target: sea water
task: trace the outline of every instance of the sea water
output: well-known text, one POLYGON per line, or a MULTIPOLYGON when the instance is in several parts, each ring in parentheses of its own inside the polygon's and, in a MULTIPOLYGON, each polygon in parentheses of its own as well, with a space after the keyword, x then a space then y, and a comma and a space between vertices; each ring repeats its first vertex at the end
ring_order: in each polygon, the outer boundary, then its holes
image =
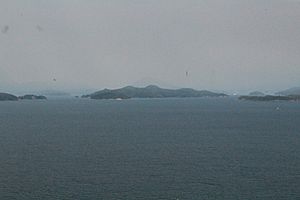
POLYGON ((300 102, 252 102, 242 101, 232 98, 188 98, 180 99, 136 99, 119 101, 109 100, 84 100, 80 99, 36 101, 0 102, 0 200, 16 199, 25 200, 41 199, 45 200, 60 199, 64 200, 85 199, 139 200, 164 199, 169 200, 184 199, 188 200, 233 199, 273 199, 300 199, 300 102))

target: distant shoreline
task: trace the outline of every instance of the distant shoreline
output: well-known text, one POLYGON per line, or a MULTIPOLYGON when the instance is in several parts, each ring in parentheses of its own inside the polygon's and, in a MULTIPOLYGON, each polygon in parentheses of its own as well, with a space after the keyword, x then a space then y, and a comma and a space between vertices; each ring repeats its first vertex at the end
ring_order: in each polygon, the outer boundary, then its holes
POLYGON ((267 95, 265 96, 241 96, 240 95, 239 100, 258 101, 300 101, 300 95, 296 95, 280 96, 267 95))
MULTIPOLYGON (((277 95, 266 95, 258 91, 252 92, 248 95, 228 95, 224 93, 219 93, 213 92, 206 90, 197 90, 189 88, 173 89, 167 89, 161 88, 155 85, 150 85, 145 87, 141 87, 127 86, 122 88, 116 89, 104 89, 90 94, 79 96, 73 96, 69 95, 66 99, 75 98, 79 98, 101 100, 114 100, 137 99, 172 98, 192 98, 215 97, 227 97, 229 96, 236 97, 240 100, 253 101, 300 101, 300 95, 282 95, 278 93, 274 93, 277 95)), ((54 99, 54 96, 28 94, 21 96, 17 96, 12 94, 6 93, 0 93, 0 101, 7 101, 30 100, 41 100, 54 99)), ((58 99, 65 99, 60 95, 58 99)), ((59 94, 67 94, 67 93, 60 92, 59 94)))
POLYGON ((12 94, 6 93, 0 93, 0 101, 10 101, 27 100, 47 100, 47 97, 45 96, 39 95, 35 95, 29 94, 21 96, 16 96, 12 94))

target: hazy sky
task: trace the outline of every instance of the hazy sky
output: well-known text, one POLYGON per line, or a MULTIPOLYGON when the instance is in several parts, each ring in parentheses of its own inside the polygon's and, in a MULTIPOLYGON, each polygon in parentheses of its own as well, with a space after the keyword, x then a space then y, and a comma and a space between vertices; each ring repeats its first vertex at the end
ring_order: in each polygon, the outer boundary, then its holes
POLYGON ((132 84, 141 85, 149 83, 178 87, 192 87, 198 89, 225 90, 230 91, 266 90, 283 89, 295 86, 300 86, 300 1, 293 0, 159 0, 0 0, 0 90, 10 91, 14 88, 38 88, 53 89, 61 87, 64 89, 89 88, 101 89, 106 87, 113 88, 132 84), (57 79, 56 83, 53 78, 57 79))

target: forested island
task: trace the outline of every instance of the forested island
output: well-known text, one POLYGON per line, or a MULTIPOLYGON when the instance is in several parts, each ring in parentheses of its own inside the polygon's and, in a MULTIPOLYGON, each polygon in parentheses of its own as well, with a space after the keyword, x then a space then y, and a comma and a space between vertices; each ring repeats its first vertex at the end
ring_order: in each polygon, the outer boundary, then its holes
POLYGON ((6 93, 0 93, 0 101, 17 101, 18 99, 18 97, 14 95, 6 93))
POLYGON ((40 95, 26 95, 17 97, 17 96, 7 93, 0 93, 0 101, 10 101, 27 100, 46 100, 47 98, 47 97, 40 95))
POLYGON ((188 88, 176 89, 164 89, 154 85, 149 85, 149 86, 142 88, 135 87, 131 86, 124 87, 119 89, 109 90, 111 89, 105 89, 88 95, 84 95, 81 97, 85 98, 98 99, 119 99, 142 98, 166 98, 177 97, 181 98, 192 97, 222 97, 229 96, 223 93, 215 93, 210 91, 204 90, 200 91, 188 88))
POLYGON ((26 95, 17 97, 21 100, 45 100, 48 98, 46 96, 38 95, 34 95, 30 94, 32 95, 26 95))

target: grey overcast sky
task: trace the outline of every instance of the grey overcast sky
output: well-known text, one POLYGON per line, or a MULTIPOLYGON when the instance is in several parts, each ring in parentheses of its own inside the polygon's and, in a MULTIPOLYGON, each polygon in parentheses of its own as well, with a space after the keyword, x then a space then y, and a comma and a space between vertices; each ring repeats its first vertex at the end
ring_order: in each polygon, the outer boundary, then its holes
POLYGON ((232 91, 270 90, 283 89, 295 86, 300 86, 300 1, 296 0, 0 0, 0 91, 9 91, 17 88, 62 89, 88 88, 101 89, 106 87, 113 88, 128 85, 158 84, 171 87, 190 87, 198 89, 223 90, 232 91))

